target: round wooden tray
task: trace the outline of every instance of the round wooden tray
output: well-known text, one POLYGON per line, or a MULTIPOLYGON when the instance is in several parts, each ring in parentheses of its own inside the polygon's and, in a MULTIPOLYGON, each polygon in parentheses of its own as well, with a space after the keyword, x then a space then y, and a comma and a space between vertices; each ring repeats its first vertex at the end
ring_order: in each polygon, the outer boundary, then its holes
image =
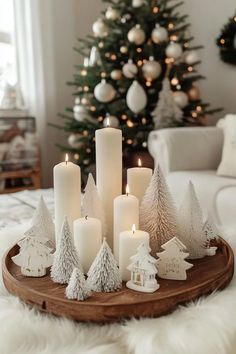
POLYGON ((221 238, 218 243, 218 249, 216 255, 193 261, 194 265, 188 272, 188 279, 184 281, 163 280, 159 278, 160 289, 152 294, 140 293, 127 289, 124 285, 121 291, 110 293, 94 293, 88 300, 81 302, 65 299, 65 286, 53 283, 48 275, 42 278, 28 278, 21 275, 20 268, 11 261, 11 257, 17 254, 19 250, 17 244, 7 252, 3 259, 3 278, 6 288, 12 293, 16 295, 28 304, 32 305, 45 312, 61 316, 65 316, 79 321, 90 322, 110 322, 133 317, 157 317, 171 312, 179 305, 209 293, 217 289, 222 289, 228 285, 233 275, 234 269, 234 258, 232 250, 228 244, 221 238))

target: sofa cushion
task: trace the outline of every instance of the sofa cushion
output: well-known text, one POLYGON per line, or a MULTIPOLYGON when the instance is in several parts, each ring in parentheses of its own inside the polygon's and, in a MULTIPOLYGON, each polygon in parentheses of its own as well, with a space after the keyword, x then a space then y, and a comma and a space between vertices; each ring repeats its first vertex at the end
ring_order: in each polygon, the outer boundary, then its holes
MULTIPOLYGON (((201 171, 178 171, 172 172, 167 175, 167 180, 174 199, 175 199, 177 206, 179 206, 183 199, 190 179, 192 181, 196 189, 203 211, 204 215, 206 216, 208 212, 211 212, 217 223, 222 223, 218 215, 222 211, 217 210, 216 203, 216 198, 218 206, 218 193, 222 192, 224 188, 231 186, 236 186, 236 179, 225 177, 221 177, 217 176, 215 170, 207 170, 201 171)), ((236 196, 236 188, 231 188, 231 195, 228 194, 231 201, 230 203, 234 204, 234 209, 236 208, 235 204, 236 196)), ((225 200, 228 198, 225 195, 224 200, 225 204, 225 200)), ((224 213, 227 213, 226 209, 224 213)), ((227 211, 229 208, 227 206, 227 211)))

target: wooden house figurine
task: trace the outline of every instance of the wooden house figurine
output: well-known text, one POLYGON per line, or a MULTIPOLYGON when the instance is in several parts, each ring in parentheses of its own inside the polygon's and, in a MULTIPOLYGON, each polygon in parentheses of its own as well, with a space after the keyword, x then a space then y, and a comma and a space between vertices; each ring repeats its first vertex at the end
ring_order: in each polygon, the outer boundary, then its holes
POLYGON ((192 267, 193 265, 184 260, 190 255, 186 251, 186 246, 176 237, 174 237, 170 240, 161 246, 165 250, 156 254, 159 258, 157 261, 157 265, 158 277, 165 279, 178 280, 187 280, 187 275, 186 271, 192 267))
POLYGON ((131 273, 131 280, 126 283, 126 286, 131 289, 142 292, 147 292, 151 293, 156 291, 160 287, 156 279, 157 269, 155 265, 156 263, 156 259, 150 255, 151 248, 150 250, 148 243, 142 243, 138 248, 138 253, 130 258, 132 262, 127 268, 131 273))

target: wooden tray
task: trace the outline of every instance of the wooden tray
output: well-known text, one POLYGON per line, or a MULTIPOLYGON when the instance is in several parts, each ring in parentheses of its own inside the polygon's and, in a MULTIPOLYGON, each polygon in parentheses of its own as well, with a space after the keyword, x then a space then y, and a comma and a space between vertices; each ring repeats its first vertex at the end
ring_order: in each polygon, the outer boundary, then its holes
POLYGON ((53 283, 48 275, 42 278, 28 278, 21 275, 20 268, 11 261, 11 257, 17 254, 19 249, 17 245, 10 249, 5 255, 3 259, 3 277, 4 283, 8 291, 16 295, 28 304, 32 305, 42 311, 61 316, 65 316, 79 321, 88 322, 111 322, 133 317, 156 317, 164 315, 176 309, 178 305, 195 299, 216 289, 222 289, 228 285, 233 275, 234 269, 234 258, 232 250, 228 244, 221 238, 218 244, 219 248, 215 256, 193 261, 194 265, 188 272, 188 277, 187 281, 181 281, 165 280, 159 279, 160 289, 156 292, 152 294, 139 293, 128 289, 124 285, 121 291, 110 293, 93 293, 92 297, 85 301, 81 302, 66 299, 64 295, 65 291, 65 286, 53 283))

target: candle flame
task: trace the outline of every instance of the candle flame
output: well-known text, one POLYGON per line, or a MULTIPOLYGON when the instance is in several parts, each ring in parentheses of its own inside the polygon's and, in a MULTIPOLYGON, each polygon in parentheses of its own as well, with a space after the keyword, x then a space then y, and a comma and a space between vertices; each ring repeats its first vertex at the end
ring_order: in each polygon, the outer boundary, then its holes
POLYGON ((138 158, 138 166, 141 167, 142 167, 142 162, 140 158, 138 158))
POLYGON ((126 188, 126 195, 128 196, 130 192, 129 185, 127 183, 126 188))
POLYGON ((106 121, 106 127, 110 127, 110 121, 109 116, 106 121))
POLYGON ((66 165, 68 163, 69 159, 68 154, 66 152, 65 159, 66 165))
POLYGON ((136 228, 135 224, 133 224, 132 229, 132 233, 134 234, 136 230, 136 228))

